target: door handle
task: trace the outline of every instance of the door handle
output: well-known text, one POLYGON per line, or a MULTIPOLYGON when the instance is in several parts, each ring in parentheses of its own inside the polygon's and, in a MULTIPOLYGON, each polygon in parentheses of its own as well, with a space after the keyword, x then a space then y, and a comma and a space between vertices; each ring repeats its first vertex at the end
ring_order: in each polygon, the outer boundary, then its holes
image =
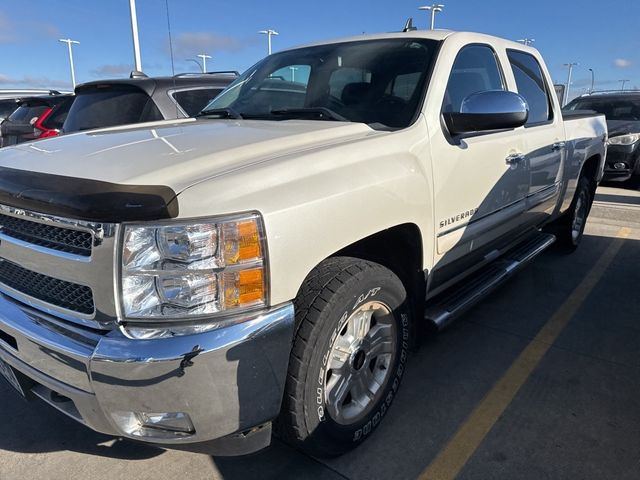
POLYGON ((516 167, 519 163, 524 162, 526 158, 523 154, 517 153, 513 154, 511 154, 507 156, 505 160, 507 164, 513 167, 516 167))
POLYGON ((566 142, 557 142, 552 145, 552 151, 559 151, 565 148, 566 146, 566 142))

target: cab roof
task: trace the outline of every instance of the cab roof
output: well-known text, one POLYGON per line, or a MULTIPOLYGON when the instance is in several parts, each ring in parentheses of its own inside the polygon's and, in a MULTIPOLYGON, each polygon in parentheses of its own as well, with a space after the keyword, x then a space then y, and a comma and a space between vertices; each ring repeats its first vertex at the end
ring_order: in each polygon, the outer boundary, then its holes
POLYGON ((502 45, 506 48, 516 48, 520 50, 534 52, 538 50, 530 46, 526 46, 518 42, 486 34, 473 32, 455 32, 457 31, 434 29, 436 30, 415 30, 404 32, 399 32, 368 34, 338 38, 325 41, 321 41, 302 45, 283 50, 284 51, 329 44, 374 40, 391 39, 428 39, 438 41, 443 41, 450 37, 467 37, 468 43, 477 42, 484 42, 496 45, 498 44, 502 45))

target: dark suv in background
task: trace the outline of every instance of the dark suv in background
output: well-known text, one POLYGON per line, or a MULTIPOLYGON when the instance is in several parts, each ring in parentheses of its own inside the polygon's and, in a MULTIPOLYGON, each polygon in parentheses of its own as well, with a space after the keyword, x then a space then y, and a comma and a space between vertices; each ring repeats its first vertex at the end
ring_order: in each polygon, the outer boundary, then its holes
POLYGON ((194 116, 238 76, 238 72, 231 71, 202 74, 181 74, 169 77, 148 77, 143 74, 133 74, 129 79, 103 80, 85 83, 77 86, 75 90, 76 97, 63 127, 64 133, 128 124, 194 116))
POLYGON ((68 94, 60 94, 56 91, 47 96, 38 96, 22 98, 14 101, 14 109, 10 115, 0 123, 0 146, 8 146, 34 140, 58 136, 75 96, 68 94))
POLYGON ((608 151, 606 159, 604 179, 611 181, 622 181, 631 180, 635 183, 640 183, 640 91, 613 91, 611 92, 598 92, 582 96, 573 100, 566 106, 564 110, 590 110, 606 115, 609 134, 608 151))

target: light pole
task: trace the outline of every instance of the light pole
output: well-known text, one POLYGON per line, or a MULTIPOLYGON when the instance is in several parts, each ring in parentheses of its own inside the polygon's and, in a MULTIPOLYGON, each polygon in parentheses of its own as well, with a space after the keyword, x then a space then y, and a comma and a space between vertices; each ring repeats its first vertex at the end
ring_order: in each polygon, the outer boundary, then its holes
POLYGON ((524 38, 517 41, 520 43, 521 43, 526 46, 531 46, 535 41, 535 39, 531 38, 524 38))
POLYGON ((589 93, 593 93, 594 89, 594 83, 595 77, 594 70, 591 68, 589 68, 589 70, 591 73, 591 87, 589 93))
POLYGON ((569 96, 569 94, 571 83, 572 71, 574 67, 580 65, 577 63, 565 63, 567 64, 562 64, 566 67, 568 67, 568 74, 567 85, 565 91, 565 96, 563 100, 563 106, 567 104, 569 96))
POLYGON ((206 65, 206 59, 212 59, 212 57, 208 55, 204 54, 198 54, 196 56, 202 59, 202 73, 206 73, 207 72, 206 65))
POLYGON ((419 10, 428 11, 430 11, 431 15, 430 22, 430 29, 434 31, 435 25, 435 17, 436 13, 441 12, 442 12, 445 6, 446 5, 440 4, 435 4, 435 3, 430 6, 421 6, 420 5, 419 10))
POLYGON ((618 81, 622 83, 622 87, 621 90, 624 91, 625 85, 626 83, 630 81, 631 80, 625 79, 624 80, 620 80, 618 81))
POLYGON ((292 83, 295 82, 295 73, 298 69, 300 67, 296 67, 290 66, 289 68, 291 72, 292 82, 292 83))
POLYGON ((76 85, 75 76, 74 65, 72 49, 72 44, 80 44, 80 42, 72 40, 68 38, 69 39, 59 39, 59 42, 66 43, 68 47, 68 51, 70 66, 72 86, 74 90, 76 85))
POLYGON ((280 34, 276 31, 272 29, 268 29, 266 30, 262 30, 258 32, 260 34, 267 35, 268 41, 268 54, 271 55, 272 51, 272 36, 276 36, 280 34))
POLYGON ((134 53, 134 67, 136 71, 142 72, 141 58, 139 41, 137 20, 136 7, 135 0, 129 0, 130 8, 130 13, 132 34, 134 53))

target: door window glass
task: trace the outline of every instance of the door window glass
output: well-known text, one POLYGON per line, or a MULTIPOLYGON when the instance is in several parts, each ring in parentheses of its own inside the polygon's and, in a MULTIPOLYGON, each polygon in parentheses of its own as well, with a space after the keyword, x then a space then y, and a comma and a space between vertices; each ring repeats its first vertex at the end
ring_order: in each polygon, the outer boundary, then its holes
POLYGON ((198 89, 184 90, 173 92, 173 97, 189 117, 193 117, 197 114, 212 100, 222 91, 222 88, 200 88, 198 89))
POLYGON ((538 61, 531 55, 524 52, 513 50, 508 50, 507 53, 514 75, 519 94, 524 97, 529 106, 529 116, 526 124, 545 123, 553 118, 552 113, 551 102, 542 71, 538 61))
POLYGON ((470 45, 461 50, 455 60, 449 79, 443 104, 443 112, 459 112, 464 99, 474 93, 491 90, 504 90, 502 76, 495 53, 490 47, 483 45, 470 45))

